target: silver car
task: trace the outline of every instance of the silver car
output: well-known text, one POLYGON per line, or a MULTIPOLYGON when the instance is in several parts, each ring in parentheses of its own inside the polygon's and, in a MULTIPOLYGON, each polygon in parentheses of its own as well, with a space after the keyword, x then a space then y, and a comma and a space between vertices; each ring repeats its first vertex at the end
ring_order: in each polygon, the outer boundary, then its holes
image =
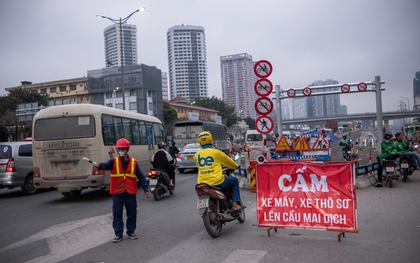
POLYGON ((190 144, 186 144, 180 151, 176 157, 176 167, 179 172, 183 174, 186 169, 197 169, 197 167, 195 161, 195 153, 199 151, 202 147, 197 143, 192 143, 190 144))
POLYGON ((32 145, 32 141, 21 141, 17 142, 0 142, 0 188, 7 188, 12 189, 16 187, 21 187, 24 194, 35 194, 37 191, 33 184, 33 168, 32 145))

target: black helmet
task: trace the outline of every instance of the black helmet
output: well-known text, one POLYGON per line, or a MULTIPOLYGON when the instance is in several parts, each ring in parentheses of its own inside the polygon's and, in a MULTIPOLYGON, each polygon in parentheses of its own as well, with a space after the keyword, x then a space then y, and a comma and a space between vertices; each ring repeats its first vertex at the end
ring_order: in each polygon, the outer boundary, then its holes
POLYGON ((346 139, 347 137, 347 135, 345 134, 341 136, 343 137, 342 138, 346 139))
POLYGON ((176 144, 175 141, 172 141, 172 146, 174 146, 176 144))
POLYGON ((386 133, 384 137, 385 140, 391 140, 392 136, 391 134, 387 133, 386 133))
POLYGON ((165 143, 163 142, 159 142, 158 145, 158 149, 163 149, 165 147, 165 143))

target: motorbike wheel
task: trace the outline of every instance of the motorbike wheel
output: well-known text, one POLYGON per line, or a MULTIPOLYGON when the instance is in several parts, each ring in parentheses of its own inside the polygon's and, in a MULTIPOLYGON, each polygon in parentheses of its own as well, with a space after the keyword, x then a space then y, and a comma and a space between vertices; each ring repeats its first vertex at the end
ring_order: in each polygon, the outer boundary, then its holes
POLYGON ((403 169, 403 180, 402 178, 403 182, 407 182, 408 180, 408 176, 409 172, 408 169, 403 169))
POLYGON ((389 187, 392 188, 393 184, 393 176, 395 175, 391 174, 389 176, 388 174, 388 179, 389 187))
POLYGON ((159 201, 161 199, 162 195, 160 193, 160 186, 158 185, 153 192, 153 196, 156 201, 159 201))
POLYGON ((220 236, 222 229, 222 222, 217 220, 217 208, 216 201, 212 200, 209 200, 209 206, 202 216, 204 225, 207 232, 211 237, 216 238, 220 236))
POLYGON ((239 214, 237 220, 241 223, 245 222, 245 209, 241 209, 239 213, 238 211, 239 214))

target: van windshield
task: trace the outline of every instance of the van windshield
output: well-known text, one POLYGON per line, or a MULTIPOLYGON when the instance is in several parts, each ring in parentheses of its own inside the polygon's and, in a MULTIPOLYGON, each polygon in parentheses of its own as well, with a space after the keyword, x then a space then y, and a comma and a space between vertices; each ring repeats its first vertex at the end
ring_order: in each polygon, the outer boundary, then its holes
POLYGON ((64 117, 44 119, 40 119, 36 121, 34 128, 34 139, 38 141, 45 140, 56 140, 76 138, 87 138, 95 136, 95 119, 91 116, 76 116, 74 117, 64 117))
POLYGON ((255 141, 263 141, 263 137, 262 134, 248 134, 247 136, 247 140, 248 142, 255 141))

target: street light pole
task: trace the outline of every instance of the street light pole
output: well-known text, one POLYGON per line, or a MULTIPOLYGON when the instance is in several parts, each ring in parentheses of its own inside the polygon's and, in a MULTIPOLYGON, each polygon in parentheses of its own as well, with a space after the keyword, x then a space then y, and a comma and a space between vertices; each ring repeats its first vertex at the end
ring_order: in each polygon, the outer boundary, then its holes
MULTIPOLYGON (((406 97, 400 96, 400 98, 403 98, 407 100, 407 103, 408 111, 412 111, 410 109, 409 99, 406 97)), ((410 124, 410 120, 411 121, 409 117, 408 119, 408 124, 410 124)))
POLYGON ((124 71, 124 56, 123 51, 122 24, 126 23, 132 15, 138 12, 145 10, 145 7, 141 7, 133 12, 131 14, 124 18, 115 19, 105 16, 100 15, 96 15, 96 17, 100 18, 104 18, 109 20, 115 24, 119 25, 120 44, 121 68, 121 73, 122 79, 121 88, 123 95, 122 100, 123 98, 123 110, 126 110, 125 95, 124 71))

